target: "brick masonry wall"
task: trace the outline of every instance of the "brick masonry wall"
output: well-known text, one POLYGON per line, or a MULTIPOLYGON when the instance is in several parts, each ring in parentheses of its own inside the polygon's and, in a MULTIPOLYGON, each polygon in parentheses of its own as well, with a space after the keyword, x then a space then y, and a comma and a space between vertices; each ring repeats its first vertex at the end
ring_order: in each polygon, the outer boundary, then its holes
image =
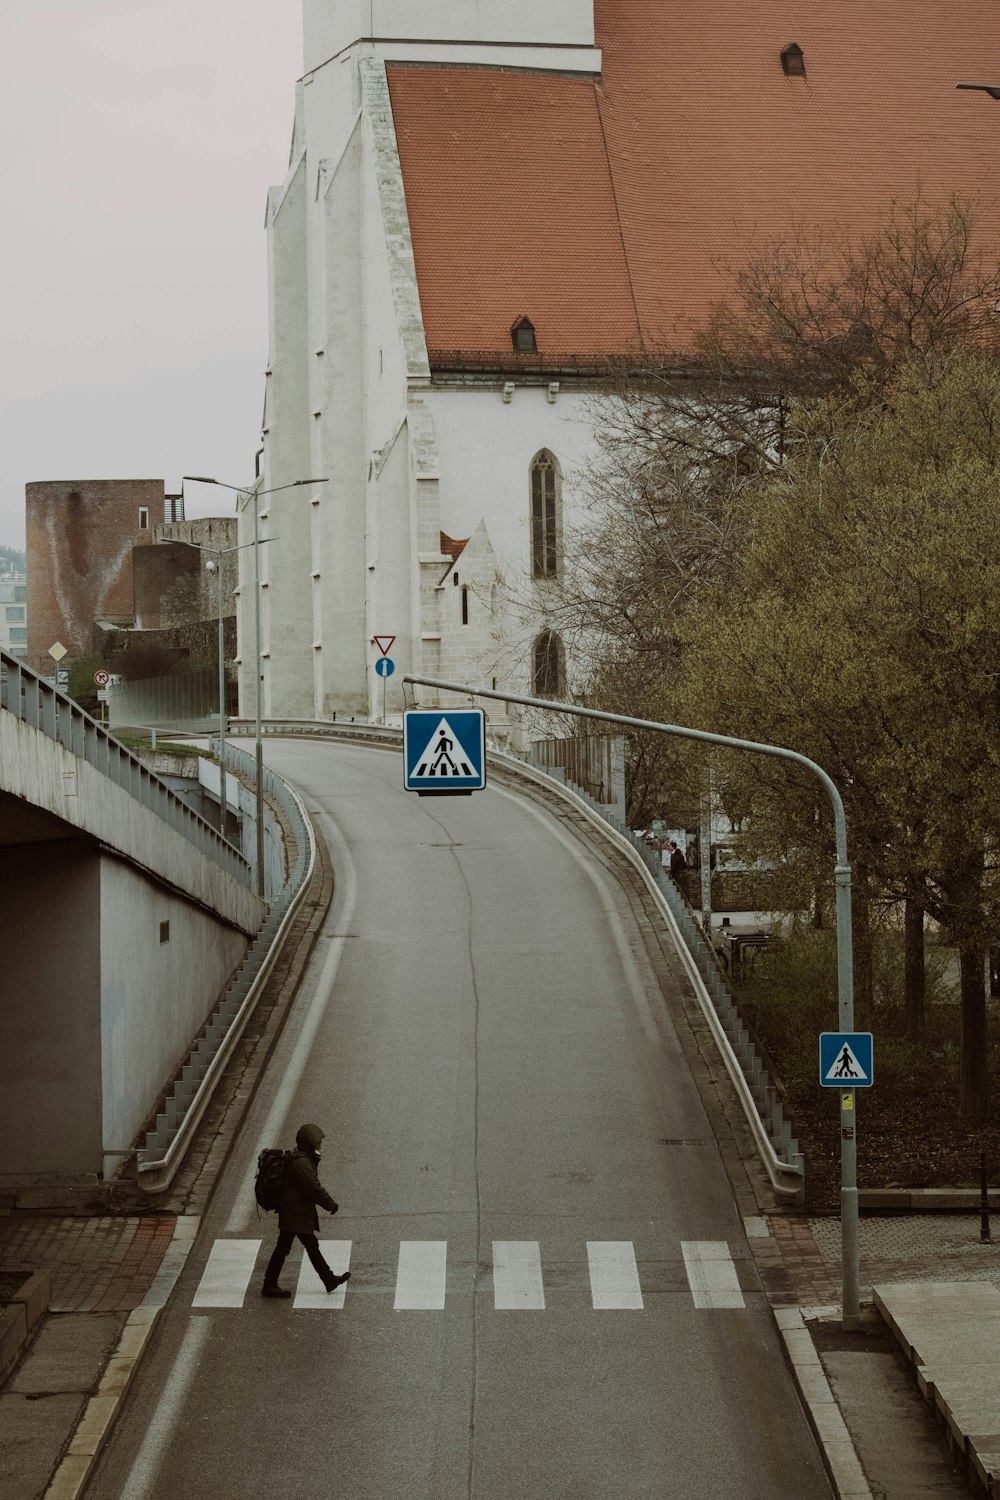
POLYGON ((54 665, 47 651, 58 640, 68 649, 67 662, 88 652, 93 619, 100 617, 133 617, 132 550, 154 542, 154 528, 164 520, 164 481, 158 480, 33 481, 26 486, 26 517, 28 592, 28 661, 33 668, 49 673, 54 665), (140 526, 140 510, 147 511, 147 527, 140 526))

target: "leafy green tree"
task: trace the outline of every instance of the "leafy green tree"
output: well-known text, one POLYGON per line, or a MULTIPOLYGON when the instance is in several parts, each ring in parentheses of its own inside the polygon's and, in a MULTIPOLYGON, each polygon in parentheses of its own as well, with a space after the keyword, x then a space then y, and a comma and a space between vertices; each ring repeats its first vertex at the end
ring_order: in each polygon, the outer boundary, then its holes
MULTIPOLYGON (((1000 845, 1000 638, 1000 558, 994 540, 1000 501, 1000 366, 987 354, 954 351, 941 358, 899 361, 888 379, 858 372, 845 391, 792 414, 797 443, 782 470, 758 493, 754 526, 738 579, 704 590, 683 618, 683 670, 674 687, 692 722, 728 733, 790 745, 820 761, 843 791, 861 890, 908 902, 946 925, 961 950, 962 999, 961 1113, 982 1119, 988 1111, 984 950, 1000 916, 996 875, 1000 845)), ((753 802, 755 837, 777 854, 792 850, 812 881, 832 869, 831 829, 813 788, 792 767, 729 765, 730 795, 753 802)))
MULTIPOLYGON (((552 622, 589 667, 580 697, 602 708, 625 707, 640 718, 681 719, 680 680, 686 648, 684 619, 710 589, 739 590, 744 552, 753 546, 759 494, 805 444, 820 477, 836 456, 831 434, 803 432, 800 411, 850 387, 854 411, 877 402, 900 368, 917 362, 929 379, 950 350, 996 347, 1000 265, 976 246, 976 202, 957 198, 932 206, 918 193, 910 204, 890 206, 880 230, 865 238, 802 231, 790 240, 748 247, 733 274, 729 303, 718 309, 694 353, 681 358, 672 353, 621 374, 601 403, 602 449, 589 480, 592 510, 577 533, 567 536, 569 563, 561 588, 550 599, 552 622), (866 376, 863 387, 850 385, 860 371, 866 376)), ((923 1030, 923 916, 934 911, 931 875, 918 865, 928 837, 914 805, 905 834, 914 847, 912 879, 885 883, 879 859, 857 870, 858 993, 865 994, 868 933, 882 903, 904 901, 907 1017, 911 1036, 923 1030)), ((677 792, 696 795, 699 758, 660 738, 638 734, 629 738, 630 804, 646 813, 677 792)), ((747 817, 753 785, 782 782, 780 763, 739 761, 719 779, 730 815, 747 817)), ((799 847, 780 874, 790 906, 811 905, 820 920, 825 879, 818 867, 809 869, 799 847)), ((763 837, 773 820, 764 809, 745 822, 750 837, 763 837)), ((813 790, 796 828, 823 815, 813 790)), ((897 831, 872 826, 873 850, 893 841, 897 831)), ((777 826, 770 830, 774 845, 789 840, 777 826)))

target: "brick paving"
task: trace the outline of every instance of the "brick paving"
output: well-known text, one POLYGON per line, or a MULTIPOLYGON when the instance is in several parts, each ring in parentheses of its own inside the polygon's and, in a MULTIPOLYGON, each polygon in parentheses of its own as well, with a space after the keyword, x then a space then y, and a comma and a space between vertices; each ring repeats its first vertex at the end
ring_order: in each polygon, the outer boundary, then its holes
POLYGON ((142 1302, 154 1279, 174 1231, 176 1215, 99 1218, 63 1217, 16 1211, 0 1218, 0 1267, 13 1270, 48 1269, 52 1274, 51 1312, 130 1312, 142 1302))
MULTIPOLYGON (((948 1214, 861 1216, 859 1227, 859 1247, 862 1297, 870 1298, 872 1285, 896 1281, 987 1281, 1000 1288, 1000 1216, 994 1215, 991 1243, 980 1241, 980 1215, 948 1214)), ((820 1257, 839 1286, 841 1257, 841 1229, 838 1217, 803 1220, 820 1257)))
POLYGON ((795 1302, 804 1306, 822 1306, 838 1303, 840 1295, 839 1288, 831 1278, 830 1270, 813 1234, 810 1221, 797 1217, 771 1214, 768 1219, 772 1235, 777 1245, 784 1269, 790 1281, 795 1302))

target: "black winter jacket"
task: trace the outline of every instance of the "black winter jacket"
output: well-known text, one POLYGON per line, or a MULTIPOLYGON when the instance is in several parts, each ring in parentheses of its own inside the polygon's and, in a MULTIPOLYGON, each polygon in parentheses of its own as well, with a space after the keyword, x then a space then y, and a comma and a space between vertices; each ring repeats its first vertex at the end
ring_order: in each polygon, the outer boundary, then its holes
POLYGON ((297 1234, 315 1234, 319 1227, 317 1204, 334 1214, 339 1206, 320 1184, 317 1171, 317 1158, 313 1152, 299 1148, 293 1152, 287 1164, 284 1181, 284 1189, 279 1209, 279 1229, 297 1234))

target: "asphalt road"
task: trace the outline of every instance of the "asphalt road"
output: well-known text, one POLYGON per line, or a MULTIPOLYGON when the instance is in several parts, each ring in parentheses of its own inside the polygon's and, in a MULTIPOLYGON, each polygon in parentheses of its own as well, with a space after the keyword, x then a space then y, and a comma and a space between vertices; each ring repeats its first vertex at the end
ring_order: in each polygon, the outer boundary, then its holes
POLYGON ((338 888, 304 983, 172 1299, 88 1491, 88 1500, 177 1500, 177 1496, 364 1500, 606 1500, 610 1497, 812 1500, 831 1493, 783 1358, 712 1135, 623 895, 586 848, 538 806, 495 787, 464 798, 421 798, 403 791, 398 753, 302 742, 268 743, 267 760, 299 788, 331 848, 338 888), (289 1144, 304 1120, 327 1130, 320 1173, 342 1210, 321 1218, 320 1234, 353 1275, 335 1299, 307 1292, 297 1244, 282 1276, 295 1300, 262 1301, 258 1291, 276 1220, 255 1213, 251 1167, 262 1144, 289 1144))

